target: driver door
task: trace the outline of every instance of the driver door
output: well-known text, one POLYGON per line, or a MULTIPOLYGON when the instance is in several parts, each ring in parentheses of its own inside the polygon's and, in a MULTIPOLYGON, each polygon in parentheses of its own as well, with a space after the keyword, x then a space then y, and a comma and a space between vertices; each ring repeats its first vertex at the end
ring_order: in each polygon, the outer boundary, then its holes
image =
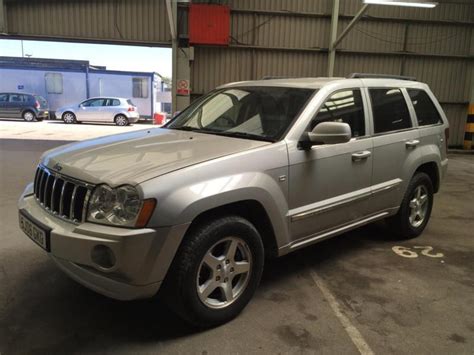
POLYGON ((312 130, 318 123, 330 121, 348 123, 351 128, 352 138, 348 143, 315 145, 310 150, 290 150, 289 183, 289 214, 290 232, 295 246, 302 245, 324 237, 325 232, 354 222, 361 219, 366 214, 370 192, 372 169, 372 139, 369 134, 369 123, 365 113, 367 112, 367 103, 360 89, 343 89, 330 94, 312 121, 309 129, 312 130))

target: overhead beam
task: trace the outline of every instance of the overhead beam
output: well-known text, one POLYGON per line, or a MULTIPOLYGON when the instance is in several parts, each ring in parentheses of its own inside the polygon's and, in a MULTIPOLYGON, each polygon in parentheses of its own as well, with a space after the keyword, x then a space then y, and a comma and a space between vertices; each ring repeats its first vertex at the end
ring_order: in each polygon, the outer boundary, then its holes
POLYGON ((364 4, 362 7, 350 22, 337 39, 333 42, 332 47, 336 49, 337 46, 345 37, 354 26, 361 18, 366 12, 368 10, 369 6, 368 4, 364 4))

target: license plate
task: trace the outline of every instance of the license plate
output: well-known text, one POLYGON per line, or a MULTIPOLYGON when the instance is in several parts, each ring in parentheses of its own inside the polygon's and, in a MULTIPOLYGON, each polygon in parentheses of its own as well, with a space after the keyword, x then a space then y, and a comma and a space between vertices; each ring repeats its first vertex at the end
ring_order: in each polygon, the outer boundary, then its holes
POLYGON ((21 230, 32 240, 37 244, 44 249, 49 252, 50 250, 50 229, 46 227, 46 228, 41 226, 37 223, 32 221, 31 217, 27 216, 26 212, 20 211, 19 216, 19 225, 21 230))

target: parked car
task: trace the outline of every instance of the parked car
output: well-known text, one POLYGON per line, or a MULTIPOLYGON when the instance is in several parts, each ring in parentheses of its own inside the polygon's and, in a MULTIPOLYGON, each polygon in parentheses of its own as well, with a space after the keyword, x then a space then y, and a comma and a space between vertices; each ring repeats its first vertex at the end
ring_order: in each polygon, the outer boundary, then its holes
POLYGON ((88 99, 78 104, 60 108, 55 113, 57 119, 62 119, 66 124, 76 123, 84 121, 91 122, 107 122, 114 123, 119 126, 125 126, 138 121, 140 117, 136 107, 130 99, 113 97, 99 97, 88 99))
POLYGON ((78 282, 104 295, 121 300, 151 297, 160 289, 172 308, 188 322, 201 326, 211 326, 225 322, 236 316, 251 299, 261 278, 265 257, 280 256, 377 220, 386 219, 392 233, 404 239, 419 236, 429 221, 434 195, 438 190, 447 170, 448 121, 437 100, 426 84, 403 79, 369 78, 360 75, 355 78, 316 78, 249 81, 224 85, 192 104, 162 128, 150 129, 74 143, 45 153, 40 161, 33 182, 27 186, 19 201, 20 228, 45 250, 61 269, 78 282))
POLYGON ((29 122, 34 121, 40 121, 46 118, 48 118, 49 110, 48 102, 41 96, 33 94, 17 93, 0 93, 0 118, 23 118, 24 120, 29 122))

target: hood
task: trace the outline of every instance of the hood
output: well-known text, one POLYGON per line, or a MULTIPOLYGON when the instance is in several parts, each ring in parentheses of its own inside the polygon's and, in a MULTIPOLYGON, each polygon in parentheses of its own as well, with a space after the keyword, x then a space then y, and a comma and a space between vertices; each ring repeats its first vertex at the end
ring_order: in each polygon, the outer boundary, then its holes
POLYGON ((104 183, 114 186, 126 183, 131 184, 137 184, 155 177, 192 165, 265 145, 272 144, 268 142, 234 138, 194 132, 157 128, 102 137, 70 144, 48 151, 43 155, 41 160, 42 164, 65 175, 95 184, 104 183))

